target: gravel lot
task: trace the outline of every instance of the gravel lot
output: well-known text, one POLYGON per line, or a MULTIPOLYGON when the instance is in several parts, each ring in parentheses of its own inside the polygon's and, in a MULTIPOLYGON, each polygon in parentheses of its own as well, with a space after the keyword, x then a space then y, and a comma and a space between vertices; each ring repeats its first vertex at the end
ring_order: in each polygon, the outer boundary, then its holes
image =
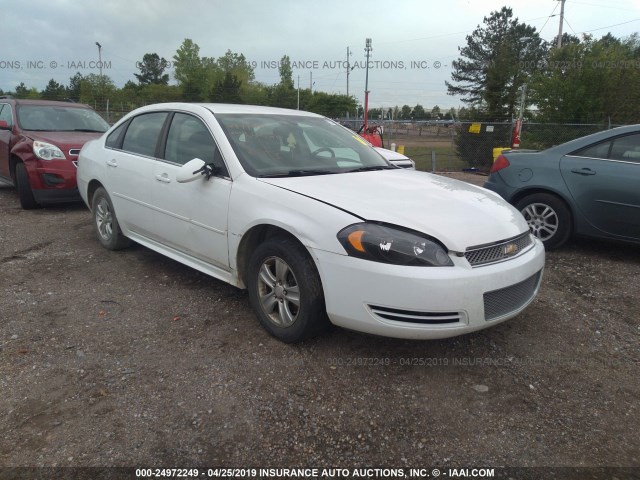
MULTIPOLYGON (((352 468, 362 466, 416 467, 425 466, 611 466, 640 467, 640 384, 638 380, 640 323, 640 251, 638 247, 586 240, 575 241, 560 251, 548 253, 542 293, 520 317, 483 332, 441 341, 408 341, 380 338, 335 328, 311 341, 290 347, 266 335, 249 308, 247 294, 139 246, 118 252, 105 251, 95 240, 89 212, 80 204, 23 212, 12 188, 0 189, 0 466, 167 466, 294 467, 307 466, 352 468)), ((469 180, 482 184, 485 178, 468 176, 469 180)))

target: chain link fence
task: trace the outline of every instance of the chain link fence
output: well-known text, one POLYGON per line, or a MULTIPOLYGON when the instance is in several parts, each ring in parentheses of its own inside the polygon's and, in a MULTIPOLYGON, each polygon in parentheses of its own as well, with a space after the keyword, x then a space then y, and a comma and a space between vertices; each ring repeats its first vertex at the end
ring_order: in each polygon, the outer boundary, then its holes
MULTIPOLYGON (((512 142, 514 123, 510 121, 499 122, 475 121, 420 121, 386 120, 384 121, 370 121, 369 126, 380 126, 382 131, 383 146, 403 153, 414 160, 418 170, 447 172, 466 171, 488 173, 495 157, 501 149, 510 149, 512 142)), ((524 122, 522 126, 520 149, 542 150, 580 137, 615 127, 620 125, 600 124, 532 123, 524 122)), ((110 124, 117 123, 129 110, 114 109, 97 111, 110 124)), ((363 124, 362 119, 335 119, 355 132, 361 132, 363 124)))
MULTIPOLYGON (((448 172, 459 171, 488 172, 496 155, 502 149, 511 148, 514 126, 513 122, 466 121, 462 122, 444 121, 379 121, 369 123, 369 126, 382 126, 384 147, 402 151, 416 162, 416 168, 420 170, 448 172)), ((529 123, 525 122, 522 127, 520 149, 541 150, 577 138, 618 126, 606 124, 587 124, 529 123)), ((362 128, 362 120, 340 119, 339 122, 357 132, 362 128)))

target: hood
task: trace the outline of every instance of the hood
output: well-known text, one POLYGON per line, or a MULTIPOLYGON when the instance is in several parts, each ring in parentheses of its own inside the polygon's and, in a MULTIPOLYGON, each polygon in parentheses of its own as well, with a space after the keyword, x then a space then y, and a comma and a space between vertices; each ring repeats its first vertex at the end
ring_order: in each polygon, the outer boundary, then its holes
POLYGON ((318 176, 279 178, 260 178, 264 182, 312 198, 339 208, 365 220, 381 222, 400 226, 425 233, 440 240, 449 250, 462 252, 470 247, 499 241, 516 236, 528 230, 526 222, 520 213, 494 193, 467 183, 423 172, 407 170, 383 170, 318 176))
POLYGON ((103 133, 95 132, 79 132, 57 131, 45 131, 41 132, 29 131, 24 131, 23 135, 35 140, 47 142, 63 148, 81 148, 85 142, 99 137, 103 135, 103 133))
POLYGON ((409 157, 406 156, 395 151, 390 150, 379 147, 374 147, 374 149, 386 159, 391 161, 396 160, 409 160, 409 157))

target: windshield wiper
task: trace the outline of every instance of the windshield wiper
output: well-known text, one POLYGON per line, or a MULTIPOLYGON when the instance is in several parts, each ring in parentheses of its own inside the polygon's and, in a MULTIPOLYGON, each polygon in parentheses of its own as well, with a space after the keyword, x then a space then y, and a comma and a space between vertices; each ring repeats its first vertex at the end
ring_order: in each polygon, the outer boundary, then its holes
POLYGON ((289 170, 291 171, 278 173, 259 175, 258 178, 278 178, 291 177, 308 176, 323 175, 334 174, 338 172, 326 170, 289 170))
POLYGON ((77 128, 70 131, 84 132, 97 133, 104 133, 106 130, 87 129, 83 128, 77 128))
POLYGON ((359 172, 371 171, 382 170, 391 169, 395 169, 398 167, 387 165, 377 165, 375 166, 370 166, 362 167, 351 169, 346 171, 346 173, 359 172))

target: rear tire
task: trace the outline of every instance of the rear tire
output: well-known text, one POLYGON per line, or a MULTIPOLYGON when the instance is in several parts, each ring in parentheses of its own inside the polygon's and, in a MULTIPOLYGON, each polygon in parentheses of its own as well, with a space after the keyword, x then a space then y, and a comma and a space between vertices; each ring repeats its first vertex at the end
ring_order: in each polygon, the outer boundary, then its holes
POLYGON ((91 207, 97 239, 106 248, 110 250, 117 250, 125 248, 131 244, 131 240, 124 236, 121 232, 113 206, 109 196, 104 188, 100 187, 95 192, 92 199, 91 207))
POLYGON ((546 193, 537 193, 525 197, 516 203, 516 207, 522 214, 527 222, 532 233, 542 241, 547 250, 552 250, 557 248, 564 244, 570 237, 572 228, 571 221, 571 213, 569 209, 563 201, 555 195, 546 193))
POLYGON ((40 208, 40 206, 35 199, 29 180, 26 168, 22 162, 16 163, 15 169, 16 187, 20 203, 23 209, 28 210, 40 208))
POLYGON ((304 247, 294 240, 284 237, 273 237, 258 246, 251 257, 248 268, 248 277, 247 281, 250 302, 261 324, 270 334, 284 342, 291 343, 299 342, 319 333, 329 325, 326 310, 323 291, 319 275, 312 259, 304 247))

